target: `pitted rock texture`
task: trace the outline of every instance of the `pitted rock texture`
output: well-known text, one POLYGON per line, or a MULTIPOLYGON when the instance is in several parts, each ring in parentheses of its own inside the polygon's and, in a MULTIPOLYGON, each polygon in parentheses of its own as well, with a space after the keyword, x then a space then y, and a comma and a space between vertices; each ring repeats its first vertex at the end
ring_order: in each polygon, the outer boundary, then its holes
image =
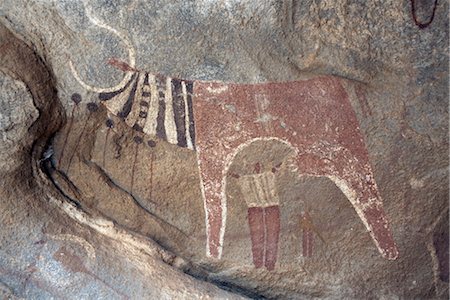
MULTIPOLYGON (((5 0, 0 3, 0 22, 5 25, 0 31, 0 84, 1 180, 0 279, 0 294, 7 297, 42 298, 165 298, 238 297, 295 299, 322 298, 448 298, 448 1, 438 1, 431 24, 421 29, 416 23, 432 19, 434 1, 272 1, 124 1, 5 0), (253 143, 233 159, 226 175, 227 223, 221 260, 207 257, 207 211, 202 195, 198 153, 169 143, 163 138, 135 130, 100 101, 99 91, 119 85, 125 76, 137 71, 202 82, 254 83, 296 81, 324 75, 341 78, 359 126, 399 254, 397 260, 384 260, 345 194, 331 180, 321 177, 300 177, 292 162, 293 150, 275 141, 253 143), (247 203, 242 177, 269 172, 279 198, 280 232, 275 268, 255 268, 247 203), (415 3, 415 23, 411 4, 415 3)), ((318 127, 324 122, 319 109, 314 119, 318 127)), ((222 109, 237 113, 235 106, 227 105, 222 109)), ((293 105, 288 111, 301 111, 293 105)))
MULTIPOLYGON (((0 294, 8 299, 63 298, 147 298, 151 299, 196 298, 243 298, 221 290, 213 285, 195 279, 172 267, 186 270, 197 269, 184 260, 164 250, 146 237, 132 235, 115 226, 112 222, 98 216, 89 215, 78 209, 53 181, 46 167, 51 161, 54 151, 50 141, 64 119, 60 111, 61 106, 56 94, 54 78, 45 64, 30 47, 4 27, 0 25, 1 41, 1 67, 7 69, 16 79, 5 78, 16 85, 8 86, 5 93, 23 86, 21 82, 25 83, 29 92, 22 98, 16 98, 18 104, 22 103, 24 110, 27 106, 27 95, 32 94, 34 107, 40 112, 38 119, 31 124, 23 122, 20 128, 26 133, 20 147, 10 147, 7 152, 17 160, 2 160, 0 188, 2 213, 0 219, 2 230, 0 236, 0 294)), ((5 108, 5 113, 12 112, 15 105, 5 108)), ((2 98, 2 103, 12 103, 7 99, 2 98)), ((201 276, 201 270, 195 273, 201 276)))
POLYGON ((8 75, 0 71, 0 90, 2 94, 0 100, 0 132, 1 136, 0 153, 0 157, 2 161, 10 161, 5 166, 5 171, 13 171, 9 168, 13 168, 21 163, 21 157, 17 157, 17 153, 25 148, 30 146, 34 138, 28 134, 28 129, 38 117, 38 112, 33 104, 33 100, 24 83, 14 79, 8 75))

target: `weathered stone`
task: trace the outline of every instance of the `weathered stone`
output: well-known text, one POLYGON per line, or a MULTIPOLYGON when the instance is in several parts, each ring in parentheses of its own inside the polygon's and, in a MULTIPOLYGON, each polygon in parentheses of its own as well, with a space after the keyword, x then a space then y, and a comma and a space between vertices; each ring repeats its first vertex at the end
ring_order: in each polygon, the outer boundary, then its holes
POLYGON ((33 100, 24 83, 14 79, 8 75, 0 71, 0 132, 1 136, 0 151, 0 159, 3 163, 3 171, 12 171, 22 163, 22 157, 20 153, 25 148, 29 148, 34 138, 28 133, 28 129, 38 117, 38 112, 33 104, 33 100))
POLYGON ((0 125, 2 135, 8 142, 1 144, 1 201, 0 258, 0 293, 28 298, 49 297, 167 298, 232 297, 205 280, 243 296, 278 298, 448 298, 448 1, 282 1, 142 1, 134 0, 112 1, 20 1, 4 0, 0 5, 0 21, 21 38, 14 37, 4 27, 0 31, 0 125))

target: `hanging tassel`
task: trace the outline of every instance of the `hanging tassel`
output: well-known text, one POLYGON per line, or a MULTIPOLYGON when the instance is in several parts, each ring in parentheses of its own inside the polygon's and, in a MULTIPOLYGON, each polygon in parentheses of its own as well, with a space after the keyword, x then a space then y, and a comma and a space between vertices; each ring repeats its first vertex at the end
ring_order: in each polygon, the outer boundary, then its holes
POLYGON ((74 155, 78 148, 80 142, 83 136, 87 125, 91 117, 92 113, 96 112, 98 109, 98 105, 94 103, 91 102, 86 104, 86 106, 89 113, 87 119, 84 124, 80 135, 77 140, 73 151, 72 152, 66 172, 68 175, 70 168, 74 155))
POLYGON ((150 185, 149 200, 152 201, 152 197, 153 181, 153 170, 154 156, 154 152, 153 148, 156 147, 156 142, 152 140, 149 140, 147 143, 151 150, 150 165, 150 185))
POLYGON ((133 163, 132 168, 131 178, 130 191, 131 195, 133 192, 134 181, 135 171, 135 167, 138 156, 139 146, 143 141, 141 137, 139 136, 135 136, 133 139, 136 145, 135 146, 135 151, 133 163))
POLYGON ((68 126, 67 133, 66 133, 63 145, 61 152, 61 154, 58 161, 58 167, 60 167, 64 154, 65 149, 68 141, 68 137, 71 131, 73 124, 73 122, 75 110, 78 110, 78 105, 82 100, 81 94, 75 93, 71 95, 71 99, 74 103, 73 107, 72 108, 68 126))
POLYGON ((114 124, 113 120, 108 118, 105 123, 106 127, 107 125, 107 130, 104 145, 103 150, 102 165, 103 169, 105 169, 106 163, 106 158, 105 160, 106 154, 106 150, 108 142, 109 135, 112 128, 114 128, 114 124))

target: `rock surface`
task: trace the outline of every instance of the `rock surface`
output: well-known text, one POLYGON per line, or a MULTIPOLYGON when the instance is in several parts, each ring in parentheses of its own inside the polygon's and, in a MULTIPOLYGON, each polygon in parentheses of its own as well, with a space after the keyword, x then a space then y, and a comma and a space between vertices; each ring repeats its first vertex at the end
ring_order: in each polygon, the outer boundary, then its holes
MULTIPOLYGON (((0 296, 14 298, 231 298, 235 297, 268 298, 448 298, 448 25, 448 1, 439 1, 434 12, 433 1, 283 1, 169 1, 107 0, 81 1, 3 0, 0 4, 0 176, 0 227, 0 296), (122 118, 114 106, 133 87, 105 102, 106 92, 115 92, 137 71, 186 79, 174 97, 194 96, 197 82, 256 84, 271 82, 304 81, 324 76, 340 82, 358 123, 374 178, 399 255, 394 261, 383 258, 344 187, 326 177, 302 176, 292 163, 296 151, 277 140, 263 140, 249 145, 233 157, 226 172, 216 167, 226 180, 227 207, 215 216, 203 200, 202 183, 206 182, 198 165, 202 158, 197 152, 170 143, 171 128, 166 127, 165 136, 132 126, 129 119, 122 118), (256 268, 253 230, 245 178, 272 180, 276 191, 280 230, 275 267, 256 268), (221 259, 206 254, 211 224, 226 216, 221 259), (191 94, 183 92, 192 81, 195 90, 191 94)), ((274 98, 260 102, 255 95, 259 119, 254 123, 273 134, 273 123, 289 131, 289 121, 265 113, 274 98)), ((303 108, 291 105, 285 109, 309 121, 304 132, 328 125, 317 96, 309 116, 301 115, 303 108)), ((211 132, 225 124, 238 135, 215 136, 223 145, 244 135, 244 123, 219 124, 210 119, 211 132)), ((242 114, 240 107, 210 96, 211 103, 227 113, 242 114)), ((267 212, 267 229, 276 228, 277 219, 267 212)), ((197 122, 203 117, 197 108, 193 113, 197 122)), ((251 86, 248 93, 256 93, 264 88, 251 86)), ((354 124, 335 111, 344 124, 354 124)), ((186 140, 189 136, 189 121, 184 126, 186 140)), ((208 147, 199 140, 200 152, 208 147)), ((324 95, 332 88, 324 86, 324 95)))

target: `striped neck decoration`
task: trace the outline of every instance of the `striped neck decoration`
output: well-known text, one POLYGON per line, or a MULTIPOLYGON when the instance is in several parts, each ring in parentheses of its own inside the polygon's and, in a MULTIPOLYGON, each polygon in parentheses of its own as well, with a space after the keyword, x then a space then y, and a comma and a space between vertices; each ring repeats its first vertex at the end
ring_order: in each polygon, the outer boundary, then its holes
POLYGON ((170 143, 189 149, 195 150, 195 136, 193 110, 192 103, 193 85, 192 81, 178 79, 156 75, 145 72, 136 72, 124 87, 116 91, 105 93, 100 93, 99 98, 111 113, 124 120, 127 125, 138 131, 152 136, 156 136, 170 143))

